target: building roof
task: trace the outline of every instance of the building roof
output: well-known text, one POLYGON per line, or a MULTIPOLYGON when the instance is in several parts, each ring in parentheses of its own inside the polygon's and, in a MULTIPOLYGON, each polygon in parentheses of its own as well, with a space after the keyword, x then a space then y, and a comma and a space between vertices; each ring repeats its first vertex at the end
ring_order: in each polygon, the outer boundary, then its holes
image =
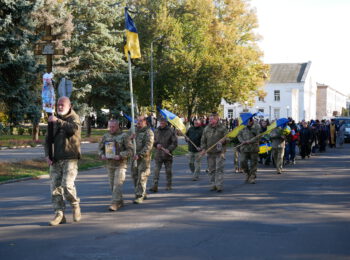
POLYGON ((309 71, 311 65, 311 61, 310 61, 306 63, 282 63, 270 64, 270 78, 269 83, 295 83, 304 82, 309 71))

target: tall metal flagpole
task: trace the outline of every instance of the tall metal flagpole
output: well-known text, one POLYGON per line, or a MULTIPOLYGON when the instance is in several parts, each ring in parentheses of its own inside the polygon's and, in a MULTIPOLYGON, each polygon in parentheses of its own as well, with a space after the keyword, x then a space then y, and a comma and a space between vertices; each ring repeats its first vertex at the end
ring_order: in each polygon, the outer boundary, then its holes
MULTIPOLYGON (((130 92, 131 106, 131 115, 132 119, 131 126, 131 132, 134 136, 135 134, 134 113, 134 109, 133 92, 132 78, 131 61, 130 54, 128 51, 128 59, 129 77, 130 92)), ((134 137, 133 142, 133 147, 134 155, 136 155, 136 141, 134 137)), ((134 160, 134 166, 137 167, 137 162, 138 161, 134 160)))

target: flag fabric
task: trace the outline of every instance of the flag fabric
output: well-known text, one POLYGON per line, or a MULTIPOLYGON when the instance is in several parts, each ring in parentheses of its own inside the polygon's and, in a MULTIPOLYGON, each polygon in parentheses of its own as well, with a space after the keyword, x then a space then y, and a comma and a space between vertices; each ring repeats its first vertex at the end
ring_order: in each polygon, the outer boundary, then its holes
POLYGON ((167 119, 167 121, 171 123, 174 127, 181 131, 184 136, 186 133, 186 128, 181 119, 177 116, 169 111, 165 109, 159 109, 159 110, 163 117, 167 119))
POLYGON ((274 128, 279 127, 284 127, 287 123, 289 120, 286 118, 281 118, 275 121, 270 125, 268 126, 266 131, 260 135, 262 135, 269 134, 274 128))
MULTIPOLYGON (((128 115, 124 113, 123 112, 123 116, 130 122, 132 122, 132 118, 128 115)), ((137 120, 134 119, 134 121, 133 119, 134 123, 137 123, 137 120)))
POLYGON ((139 42, 138 33, 135 25, 134 22, 130 16, 128 12, 128 8, 126 6, 125 9, 125 19, 126 39, 126 44, 124 47, 125 56, 128 57, 128 51, 130 54, 131 59, 135 58, 140 58, 141 56, 140 46, 139 42))
POLYGON ((261 144, 259 147, 259 154, 264 154, 272 150, 271 143, 263 143, 265 144, 261 144))
POLYGON ((227 134, 227 137, 234 138, 236 137, 241 130, 245 128, 248 123, 250 118, 251 118, 256 115, 255 114, 249 113, 242 113, 238 119, 239 123, 239 125, 232 130, 232 131, 227 134))

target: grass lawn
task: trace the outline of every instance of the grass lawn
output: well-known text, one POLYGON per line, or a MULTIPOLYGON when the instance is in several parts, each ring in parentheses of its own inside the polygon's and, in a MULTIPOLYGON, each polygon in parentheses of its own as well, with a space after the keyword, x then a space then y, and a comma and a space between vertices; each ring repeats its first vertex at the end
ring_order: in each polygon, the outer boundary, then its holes
MULTIPOLYGON (((48 174, 48 167, 47 163, 43 160, 30 160, 26 161, 11 163, 0 163, 0 182, 28 177, 35 178, 41 175, 48 174)), ((87 170, 96 167, 104 166, 104 162, 101 161, 96 153, 90 153, 88 154, 84 154, 82 159, 79 162, 79 171, 87 170)), ((187 154, 187 145, 179 145, 175 151, 174 150, 174 155, 182 155, 187 154)))
MULTIPOLYGON (((28 135, 0 135, 0 147, 8 147, 29 146, 34 146, 38 144, 43 144, 44 142, 44 136, 39 136, 39 141, 35 142, 32 140, 32 136, 28 135)), ((92 129, 92 132, 90 137, 85 137, 85 132, 83 129, 82 134, 82 141, 97 142, 99 142, 102 137, 107 131, 107 129, 92 129)))

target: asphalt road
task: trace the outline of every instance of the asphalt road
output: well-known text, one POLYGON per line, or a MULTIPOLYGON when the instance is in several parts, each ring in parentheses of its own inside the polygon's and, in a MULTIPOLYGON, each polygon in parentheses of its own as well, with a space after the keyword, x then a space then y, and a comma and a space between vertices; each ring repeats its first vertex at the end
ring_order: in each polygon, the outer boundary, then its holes
MULTIPOLYGON (((42 147, 36 147, 32 148, 28 148, 10 149, 0 150, 0 162, 12 162, 28 160, 36 159, 40 158, 44 158, 44 148, 42 147)), ((82 154, 86 153, 97 152, 98 147, 98 143, 83 143, 82 142, 81 147, 82 154)), ((178 137, 178 143, 181 144, 185 144, 184 138, 182 137, 178 137)))
MULTIPOLYGON (((161 175, 160 191, 156 194, 149 194, 149 199, 140 205, 132 204, 133 194, 131 181, 128 176, 124 188, 126 206, 119 211, 111 213, 107 211, 110 199, 105 168, 81 172, 76 183, 81 202, 83 217, 81 223, 72 223, 71 208, 66 211, 68 223, 54 227, 47 226, 48 221, 52 219, 53 213, 50 205, 49 178, 0 185, 0 260, 18 259, 29 260, 63 259, 67 260, 80 259, 88 260, 143 259, 274 259, 350 259, 350 145, 348 144, 342 149, 335 149, 306 160, 298 160, 296 165, 287 167, 284 174, 278 176, 272 168, 259 167, 257 185, 245 184, 243 175, 232 173, 232 152, 227 153, 225 173, 225 189, 222 193, 210 192, 207 176, 203 173, 199 182, 192 182, 188 170, 186 157, 176 157, 174 163, 174 190, 168 192, 164 190, 165 178, 163 171, 161 175)), ((204 169, 206 160, 202 160, 204 169)))

